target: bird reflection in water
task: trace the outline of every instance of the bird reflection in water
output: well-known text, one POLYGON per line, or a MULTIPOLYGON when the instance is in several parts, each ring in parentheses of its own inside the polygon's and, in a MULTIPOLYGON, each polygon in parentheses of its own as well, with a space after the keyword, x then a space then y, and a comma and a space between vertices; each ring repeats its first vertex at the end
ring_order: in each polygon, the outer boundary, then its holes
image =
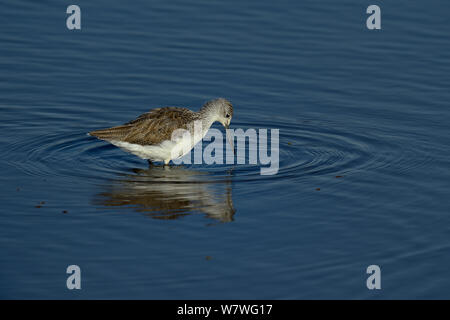
POLYGON ((236 211, 233 206, 232 199, 231 176, 227 176, 219 181, 206 172, 190 170, 181 166, 167 167, 152 166, 148 169, 133 169, 134 174, 127 174, 107 187, 107 191, 98 194, 94 200, 95 204, 110 207, 122 207, 131 208, 135 211, 156 219, 175 219, 195 213, 203 213, 208 217, 223 222, 233 221, 233 217, 236 211))

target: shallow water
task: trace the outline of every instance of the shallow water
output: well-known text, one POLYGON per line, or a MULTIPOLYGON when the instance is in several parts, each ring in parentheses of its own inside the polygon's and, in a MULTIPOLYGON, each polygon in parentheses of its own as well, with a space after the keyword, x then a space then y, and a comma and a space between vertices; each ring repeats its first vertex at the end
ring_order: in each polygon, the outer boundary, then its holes
POLYGON ((5 5, 0 12, 0 126, 1 208, 0 219, 0 298, 257 298, 261 299, 334 298, 449 298, 450 237, 449 192, 450 49, 447 1, 400 1, 382 4, 382 31, 368 31, 365 26, 367 2, 346 1, 260 2, 251 4, 240 1, 136 1, 131 5, 79 0, 82 13, 82 32, 72 32, 65 28, 65 6, 57 1, 34 3, 19 1, 5 5), (277 175, 262 176, 258 165, 186 165, 170 168, 148 167, 146 162, 85 134, 91 130, 121 124, 154 107, 168 105, 187 106, 197 110, 206 100, 220 96, 230 99, 236 107, 231 127, 280 129, 280 169, 277 175), (373 263, 382 268, 382 291, 369 291, 366 287, 366 268, 373 263), (73 263, 82 269, 82 291, 66 289, 66 268, 73 263))

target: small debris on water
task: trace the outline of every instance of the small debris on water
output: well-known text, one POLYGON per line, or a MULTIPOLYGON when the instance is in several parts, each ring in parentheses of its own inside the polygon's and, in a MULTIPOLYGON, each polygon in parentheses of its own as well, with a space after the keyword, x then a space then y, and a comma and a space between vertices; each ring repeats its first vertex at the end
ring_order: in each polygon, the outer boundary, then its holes
POLYGON ((62 212, 63 214, 67 214, 69 212, 67 210, 63 210, 62 212))
POLYGON ((45 203, 45 201, 40 201, 42 202, 38 202, 40 203, 34 207, 36 208, 41 208, 45 203))
POLYGON ((316 188, 316 191, 320 191, 321 189, 320 188, 316 188))
POLYGON ((212 257, 210 256, 206 256, 206 260, 208 260, 208 261, 212 259, 212 257))
POLYGON ((342 178, 344 176, 338 175, 337 174, 336 178, 342 178))

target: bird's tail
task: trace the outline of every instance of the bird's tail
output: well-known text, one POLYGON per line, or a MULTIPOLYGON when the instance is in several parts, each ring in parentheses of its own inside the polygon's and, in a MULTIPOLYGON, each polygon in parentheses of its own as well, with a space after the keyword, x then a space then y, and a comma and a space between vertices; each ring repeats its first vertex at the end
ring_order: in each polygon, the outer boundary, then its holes
POLYGON ((88 135, 96 137, 100 139, 109 141, 112 140, 123 140, 123 138, 127 136, 130 130, 130 126, 126 125, 123 125, 119 126, 110 128, 97 130, 89 132, 88 135))

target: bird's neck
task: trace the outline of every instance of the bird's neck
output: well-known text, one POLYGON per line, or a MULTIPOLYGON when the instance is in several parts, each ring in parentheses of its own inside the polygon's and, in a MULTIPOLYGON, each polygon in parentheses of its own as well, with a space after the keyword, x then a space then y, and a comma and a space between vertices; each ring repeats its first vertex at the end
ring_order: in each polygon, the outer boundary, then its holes
POLYGON ((214 122, 218 120, 218 115, 216 110, 211 108, 202 108, 199 112, 200 118, 202 122, 203 130, 208 130, 214 122))

